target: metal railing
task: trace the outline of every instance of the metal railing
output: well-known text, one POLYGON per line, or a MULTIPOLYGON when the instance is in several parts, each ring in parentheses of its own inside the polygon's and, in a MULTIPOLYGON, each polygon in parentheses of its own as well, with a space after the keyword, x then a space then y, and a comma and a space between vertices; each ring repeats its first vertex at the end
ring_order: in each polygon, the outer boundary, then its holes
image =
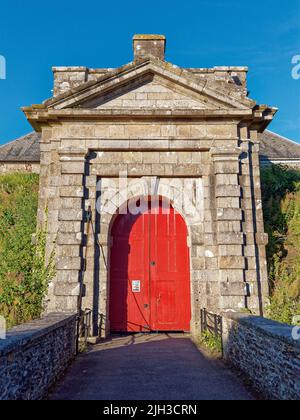
POLYGON ((220 340, 222 351, 222 355, 223 353, 223 321, 222 316, 215 314, 212 313, 208 311, 205 308, 201 310, 201 334, 208 332, 209 333, 213 335, 218 339, 220 340))
POLYGON ((80 316, 78 316, 77 333, 77 354, 79 350, 79 342, 84 343, 84 345, 87 345, 88 339, 91 335, 92 327, 92 310, 90 309, 85 309, 85 310, 81 312, 80 316))

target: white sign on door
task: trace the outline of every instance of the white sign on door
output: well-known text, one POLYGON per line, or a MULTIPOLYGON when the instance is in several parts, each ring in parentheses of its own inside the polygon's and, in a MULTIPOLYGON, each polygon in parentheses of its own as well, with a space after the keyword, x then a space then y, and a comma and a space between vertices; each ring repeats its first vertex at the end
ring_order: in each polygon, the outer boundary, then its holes
POLYGON ((132 283, 132 291, 135 293, 140 293, 141 291, 141 281, 139 280, 133 280, 132 283))

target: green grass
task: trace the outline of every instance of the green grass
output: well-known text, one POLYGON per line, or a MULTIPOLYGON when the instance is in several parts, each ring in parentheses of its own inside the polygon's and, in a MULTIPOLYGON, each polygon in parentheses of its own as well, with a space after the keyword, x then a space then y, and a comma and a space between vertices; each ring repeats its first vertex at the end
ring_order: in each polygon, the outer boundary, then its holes
POLYGON ((222 341, 221 337, 217 337, 217 336, 207 331, 202 333, 200 339, 200 344, 207 348, 210 351, 215 354, 221 355, 222 353, 222 341))

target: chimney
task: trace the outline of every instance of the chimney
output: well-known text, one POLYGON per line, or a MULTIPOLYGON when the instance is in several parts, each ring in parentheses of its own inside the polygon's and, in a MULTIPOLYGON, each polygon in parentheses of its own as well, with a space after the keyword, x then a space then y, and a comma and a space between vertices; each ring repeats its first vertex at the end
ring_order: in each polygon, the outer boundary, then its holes
POLYGON ((134 60, 137 61, 140 59, 151 56, 153 56, 163 61, 165 60, 166 38, 164 35, 140 34, 138 35, 134 35, 133 40, 134 56, 134 60))

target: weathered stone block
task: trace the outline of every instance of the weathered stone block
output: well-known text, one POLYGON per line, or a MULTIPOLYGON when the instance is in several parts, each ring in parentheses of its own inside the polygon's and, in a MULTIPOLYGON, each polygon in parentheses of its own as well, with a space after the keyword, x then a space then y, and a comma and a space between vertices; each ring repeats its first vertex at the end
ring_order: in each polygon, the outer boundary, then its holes
POLYGON ((57 270, 80 270, 82 267, 82 258, 78 257, 59 257, 57 260, 56 266, 57 270))
POLYGON ((239 162, 237 161, 216 161, 214 165, 214 170, 215 174, 238 174, 239 172, 239 162))
POLYGON ((219 255, 222 256, 241 256, 243 253, 242 246, 240 245, 220 245, 219 248, 219 255))
POLYGON ((79 296, 80 292, 80 284, 78 283, 65 283, 59 282, 55 285, 54 292, 56 296, 79 296))
POLYGON ((81 209, 82 207, 82 198, 62 197, 60 201, 60 208, 63 209, 81 209))
MULTIPOLYGON (((59 181, 56 185, 69 187, 70 186, 75 187, 82 186, 83 184, 83 177, 82 175, 78 175, 72 174, 74 175, 69 175, 65 174, 65 175, 58 178, 59 180, 59 181)), ((50 181, 54 178, 52 177, 51 176, 50 181)))
POLYGON ((219 268, 222 269, 244 269, 245 267, 245 258, 242 256, 220 256, 219 259, 219 268))
POLYGON ((220 281, 221 282, 228 283, 243 283, 244 281, 244 270, 240 269, 223 269, 219 271, 220 281))
POLYGON ((82 242, 82 236, 83 236, 80 232, 79 234, 73 233, 63 233, 59 232, 57 236, 57 244, 60 245, 80 245, 82 242))
POLYGON ((241 195, 241 187, 237 185, 224 185, 220 186, 220 185, 216 187, 216 197, 240 197, 241 195))
POLYGON ((84 194, 83 187, 75 188, 77 187, 61 187, 59 191, 60 196, 63 197, 76 197, 83 198, 84 194))
POLYGON ((146 152, 142 153, 142 162, 145 164, 160 163, 160 152, 146 152))
POLYGON ((196 257, 198 258, 192 258, 192 266, 194 270, 201 270, 205 268, 205 258, 201 257, 196 257))
POLYGON ((205 268, 209 270, 217 270, 219 268, 218 263, 218 258, 214 258, 208 257, 210 258, 205 258, 205 268))
POLYGON ((233 186, 238 186, 238 175, 236 174, 216 174, 215 177, 217 186, 219 185, 224 186, 222 185, 233 186))
POLYGON ((81 232, 82 224, 79 220, 78 222, 72 221, 65 221, 59 223, 59 232, 64 233, 76 233, 81 232))
POLYGON ((240 198, 238 197, 218 197, 217 200, 217 207, 220 208, 240 209, 240 198))
POLYGON ((247 294, 247 287, 246 283, 242 282, 221 282, 221 295, 224 296, 246 296, 247 294))
POLYGON ((83 162, 63 162, 61 165, 61 173, 64 174, 83 174, 85 170, 85 163, 83 162))
POLYGON ((217 237, 217 241, 219 245, 235 245, 244 244, 244 234, 242 233, 218 233, 217 237))
POLYGON ((84 214, 83 210, 71 209, 60 209, 59 212, 58 220, 61 221, 82 221, 84 216, 84 214))
POLYGON ((230 232, 241 232, 241 222, 239 221, 218 221, 217 226, 217 231, 221 233, 230 232))
POLYGON ((57 282, 68 283, 78 283, 79 279, 79 274, 78 270, 59 270, 57 273, 57 282))
POLYGON ((65 245, 61 246, 57 246, 56 249, 56 253, 57 257, 79 257, 80 255, 80 245, 65 245))

